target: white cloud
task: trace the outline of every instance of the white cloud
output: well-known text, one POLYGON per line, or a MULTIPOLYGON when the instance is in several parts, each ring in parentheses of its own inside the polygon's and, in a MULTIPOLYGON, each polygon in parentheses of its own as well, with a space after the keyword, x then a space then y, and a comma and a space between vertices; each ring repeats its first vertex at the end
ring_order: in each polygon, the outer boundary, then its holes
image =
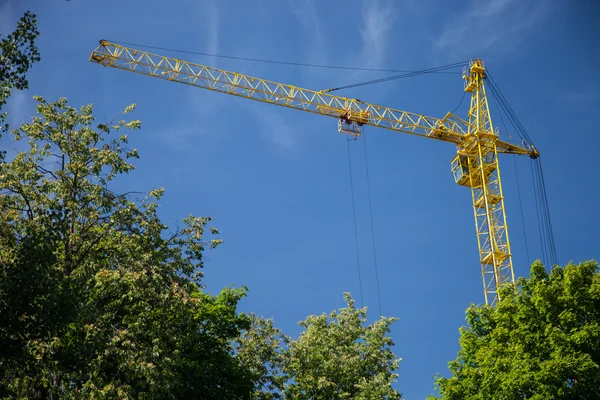
MULTIPOLYGON (((358 52, 349 57, 337 57, 335 64, 340 64, 339 60, 353 61, 349 65, 354 65, 356 60, 360 60, 360 66, 368 68, 383 67, 388 49, 390 35, 396 16, 394 2, 390 0, 364 0, 361 12, 362 17, 360 30, 361 44, 358 52)), ((288 3, 310 40, 305 46, 308 51, 309 63, 326 63, 331 50, 327 45, 333 42, 324 39, 333 33, 338 34, 339 32, 327 32, 315 9, 315 0, 288 0, 288 3)), ((334 75, 344 77, 349 77, 355 74, 337 70, 334 75)), ((345 14, 350 10, 344 10, 345 14)))
POLYGON ((598 96, 597 92, 594 91, 588 88, 589 89, 582 89, 565 93, 564 95, 558 97, 561 101, 559 102, 572 106, 584 106, 597 100, 598 96))
MULTIPOLYGON (((33 101, 30 97, 29 92, 25 91, 13 90, 12 94, 8 99, 6 104, 2 111, 9 113, 6 121, 10 126, 10 130, 19 128, 22 124, 31 122, 31 118, 35 113, 35 109, 33 106, 33 101)), ((5 150, 7 153, 6 159, 11 160, 20 152, 28 150, 27 140, 22 140, 17 142, 13 141, 13 134, 5 134, 0 140, 0 149, 5 150)))
MULTIPOLYGON (((180 148, 184 148, 186 143, 193 135, 209 135, 214 132, 219 132, 219 136, 224 134, 223 114, 231 115, 231 107, 242 107, 256 116, 257 129, 259 134, 279 148, 289 150, 296 147, 295 137, 296 133, 276 110, 272 110, 273 106, 267 106, 246 100, 239 102, 232 106, 231 97, 222 94, 200 89, 191 91, 190 109, 195 115, 195 119, 202 121, 201 129, 197 124, 174 129, 169 141, 170 145, 180 148)), ((219 54, 220 42, 219 38, 220 18, 227 14, 220 12, 217 0, 204 0, 199 7, 202 16, 200 24, 204 26, 203 39, 206 43, 205 52, 213 54, 219 54)), ((298 3, 303 3, 297 11, 304 10, 304 27, 319 33, 320 25, 309 0, 302 0, 298 3)), ((218 59, 212 58, 209 65, 219 68, 218 59)), ((206 59, 200 59, 199 63, 206 64, 206 59)), ((316 62, 315 58, 310 62, 316 62)))
MULTIPOLYGON (((290 61, 298 61, 309 64, 318 65, 342 64, 346 62, 339 56, 340 52, 335 40, 327 39, 340 33, 332 29, 332 26, 318 9, 320 0, 288 0, 287 3, 298 23, 290 28, 303 38, 290 61)), ((316 90, 325 89, 333 82, 339 82, 339 79, 344 77, 345 71, 323 68, 302 67, 297 70, 298 76, 297 81, 292 83, 316 90)))
MULTIPOLYGON (((187 104, 188 108, 185 116, 179 119, 180 123, 167 129, 169 133, 158 135, 170 146, 179 150, 185 150, 194 139, 200 135, 208 136, 210 132, 219 131, 213 128, 218 125, 218 119, 219 111, 223 112, 222 107, 222 95, 199 88, 194 88, 188 92, 189 100, 187 104)), ((198 37, 199 42, 205 44, 201 51, 212 54, 219 54, 219 41, 220 15, 217 0, 203 0, 194 2, 190 10, 195 10, 198 16, 198 26, 201 27, 198 37)), ((205 58, 189 56, 187 59, 192 62, 203 64, 207 63, 205 58)), ((218 67, 216 58, 210 58, 210 66, 218 67)))
POLYGON ((266 139, 271 142, 280 149, 288 151, 298 149, 298 144, 297 140, 300 134, 297 130, 292 128, 291 124, 280 114, 282 110, 278 110, 266 107, 262 104, 255 104, 244 107, 255 114, 258 119, 259 125, 259 134, 266 139))
POLYGON ((462 11, 446 25, 436 41, 435 45, 437 49, 451 52, 455 56, 470 55, 483 52, 495 45, 495 51, 516 47, 534 27, 544 20, 554 5, 552 1, 524 0, 491 0, 485 1, 471 0, 466 8, 462 11))
MULTIPOLYGON (((333 24, 327 25, 318 18, 319 12, 315 8, 316 0, 287 0, 303 28, 306 36, 309 40, 304 43, 304 49, 308 54, 307 58, 309 63, 329 64, 370 68, 385 68, 393 26, 397 16, 396 3, 392 0, 362 0, 362 8, 346 9, 341 12, 341 18, 352 12, 359 13, 358 40, 353 38, 351 32, 346 37, 356 43, 356 47, 336 46, 336 41, 326 40, 327 37, 337 37, 340 33, 340 29, 334 26, 331 30, 326 29, 333 24)), ((302 70, 303 76, 320 85, 322 89, 386 76, 386 74, 361 71, 322 69, 309 69, 302 70)))
POLYGON ((383 68, 389 44, 390 32, 393 28, 393 24, 396 18, 396 13, 390 1, 364 1, 364 7, 366 8, 363 12, 364 18, 361 30, 362 46, 359 58, 361 60, 366 60, 367 64, 362 66, 369 68, 383 68))
POLYGON ((266 134, 278 147, 288 150, 297 148, 296 136, 300 133, 293 130, 283 117, 274 112, 268 112, 266 113, 261 113, 261 123, 263 127, 262 133, 266 134))
POLYGON ((13 89, 11 96, 8 98, 5 110, 8 114, 7 122, 14 128, 24 123, 29 122, 29 117, 35 113, 35 109, 33 107, 29 107, 30 99, 30 95, 28 91, 22 91, 13 89))
POLYGON ((327 37, 327 33, 322 23, 319 19, 318 14, 315 9, 314 0, 288 0, 288 4, 292 10, 298 21, 302 26, 309 40, 307 44, 308 55, 307 63, 314 64, 323 64, 327 63, 328 55, 329 54, 327 45, 329 41, 323 39, 327 37))
POLYGON ((204 16, 204 21, 203 25, 207 27, 207 36, 208 42, 207 49, 209 53, 214 54, 218 54, 219 42, 219 11, 215 0, 205 0, 201 8, 202 15, 204 16))
MULTIPOLYGON (((357 46, 349 53, 340 54, 334 41, 324 39, 333 33, 326 20, 319 12, 319 4, 314 0, 288 0, 288 4, 304 34, 305 40, 299 50, 306 54, 302 61, 314 64, 329 64, 356 65, 357 59, 361 66, 373 68, 384 68, 391 40, 391 34, 396 16, 393 0, 363 0, 362 9, 356 10, 360 15, 357 46), (339 58, 332 59, 337 54, 339 58)), ((251 104, 247 108, 256 115, 261 136, 273 143, 277 148, 288 151, 299 148, 299 134, 281 114, 281 111, 269 106, 259 105, 261 112, 255 112, 251 104)), ((299 71, 306 79, 299 79, 305 82, 309 79, 311 88, 324 88, 383 76, 367 72, 307 68, 299 71)), ((192 90, 189 107, 203 123, 204 130, 208 132, 212 131, 210 126, 219 124, 218 116, 224 112, 225 96, 201 90, 192 90)), ((219 36, 220 18, 226 15, 218 7, 216 0, 206 0, 201 4, 202 14, 199 23, 204 26, 202 34, 206 45, 206 52, 219 54, 219 36)), ((178 132, 173 144, 181 147, 189 135, 190 129, 182 127, 178 132)), ((216 60, 211 60, 210 65, 215 65, 216 60)))
POLYGON ((190 149, 190 143, 195 140, 200 136, 204 136, 206 139, 207 133, 203 127, 196 125, 188 125, 188 126, 173 128, 165 128, 160 131, 156 129, 151 136, 159 138, 171 147, 179 151, 185 151, 190 149))
MULTIPOLYGON (((357 54, 353 56, 353 60, 360 60, 359 67, 385 69, 393 30, 398 14, 397 4, 391 0, 363 0, 362 14, 360 29, 361 44, 357 54)), ((346 85, 389 76, 390 73, 359 71, 338 74, 334 84, 346 85)), ((377 85, 361 87, 359 98, 369 100, 369 94, 375 90, 380 97, 392 89, 392 85, 377 85)), ((350 95, 346 92, 339 92, 341 96, 350 95)))
MULTIPOLYGON (((363 0, 361 8, 353 12, 359 12, 361 17, 358 31, 359 39, 351 54, 342 52, 335 42, 325 38, 339 34, 339 29, 328 24, 319 17, 318 0, 288 0, 288 4, 303 29, 304 34, 307 40, 303 42, 302 51, 306 52, 306 62, 313 64, 326 64, 356 66, 368 68, 385 68, 393 26, 397 16, 394 0, 363 0)), ((277 109, 266 112, 256 113, 262 126, 261 133, 280 148, 286 150, 297 149, 301 133, 291 127, 285 118, 281 117, 277 109)), ((371 72, 314 68, 307 68, 300 71, 304 81, 311 80, 311 88, 316 89, 322 84, 322 89, 333 86, 347 84, 382 76, 371 72)), ((342 16, 353 11, 348 9, 342 12, 342 16)), ((342 96, 346 94, 339 92, 342 96)))

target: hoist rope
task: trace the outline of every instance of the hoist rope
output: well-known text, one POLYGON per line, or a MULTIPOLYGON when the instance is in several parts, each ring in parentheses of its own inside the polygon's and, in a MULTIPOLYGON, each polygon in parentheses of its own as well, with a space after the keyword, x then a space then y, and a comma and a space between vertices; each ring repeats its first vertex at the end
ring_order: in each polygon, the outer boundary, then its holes
POLYGON ((530 257, 528 242, 525 222, 521 196, 520 183, 516 161, 516 155, 512 155, 513 163, 516 177, 517 187, 517 191, 519 202, 519 207, 524 238, 526 254, 528 263, 529 264, 533 263, 530 257))
POLYGON ((552 267, 558 264, 556 247, 551 220, 547 195, 541 157, 535 161, 535 168, 537 179, 537 187, 539 191, 541 205, 540 205, 542 217, 542 222, 545 234, 546 234, 547 247, 549 252, 549 267, 552 267))
MULTIPOLYGON (((519 201, 519 208, 524 239, 526 253, 527 259, 528 264, 530 265, 532 261, 530 257, 526 228, 523 209, 521 193, 520 187, 520 183, 516 161, 516 155, 512 155, 514 169, 516 178, 518 199, 519 201)), ((504 131, 508 133, 507 127, 503 116, 501 111, 499 114, 504 130, 504 131)), ((509 137, 510 140, 510 134, 509 137)))
POLYGON ((350 182, 351 194, 352 206, 354 229, 355 243, 356 251, 357 267, 359 286, 360 303, 361 309, 363 306, 363 294, 361 272, 360 263, 359 248, 357 228, 356 214, 356 210, 354 192, 353 179, 351 158, 350 149, 350 144, 349 146, 350 139, 347 139, 348 162, 350 175, 350 182))
MULTIPOLYGON (((543 255, 542 260, 547 269, 558 264, 557 252, 552 225, 542 165, 541 157, 537 157, 531 165, 534 190, 534 198, 536 205, 536 210, 540 240, 543 255)), ((502 111, 506 114, 513 128, 526 146, 531 148, 534 145, 531 139, 488 70, 487 75, 489 79, 489 87, 491 92, 498 102, 502 111)))
POLYGON ((379 279, 375 237, 371 196, 371 191, 369 175, 368 161, 367 152, 366 137, 366 133, 363 132, 363 143, 365 162, 366 175, 368 196, 369 209, 370 213, 370 220, 372 240, 373 253, 376 284, 379 316, 382 316, 379 279))
POLYGON ((548 258, 547 254, 545 236, 543 233, 543 229, 541 221, 541 214, 539 210, 540 203, 538 199, 538 195, 533 162, 531 165, 531 172, 534 191, 534 198, 536 206, 536 212, 538 227, 540 238, 540 245, 542 249, 542 256, 541 258, 543 263, 548 270, 548 258))
POLYGON ((496 83, 488 69, 487 75, 490 89, 502 108, 508 116, 509 120, 515 129, 517 133, 529 146, 533 145, 532 141, 525 129, 517 117, 512 108, 504 96, 500 88, 496 83))
MULTIPOLYGON (((284 61, 235 56, 193 51, 161 47, 125 42, 107 40, 108 42, 121 45, 165 51, 210 57, 237 60, 273 64, 306 67, 345 70, 365 71, 376 72, 409 73, 418 72, 416 71, 409 70, 387 69, 372 68, 360 67, 353 67, 336 65, 318 64, 284 61)), ((449 74, 456 74, 456 72, 450 72, 443 70, 430 72, 432 73, 449 74)))

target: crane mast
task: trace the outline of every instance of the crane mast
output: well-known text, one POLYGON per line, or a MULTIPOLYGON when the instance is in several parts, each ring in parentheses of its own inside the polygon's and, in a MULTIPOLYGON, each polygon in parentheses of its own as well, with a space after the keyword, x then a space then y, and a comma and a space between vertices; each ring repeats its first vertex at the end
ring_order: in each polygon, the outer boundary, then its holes
POLYGON ((476 231, 483 284, 486 303, 493 305, 498 297, 498 289, 506 282, 514 282, 514 272, 500 174, 497 146, 498 132, 493 127, 484 84, 486 76, 483 62, 477 58, 463 73, 466 92, 471 93, 471 98, 468 117, 469 125, 466 140, 459 144, 457 155, 452 162, 452 169, 457 183, 471 188, 476 231))
POLYGON ((471 188, 480 263, 486 304, 494 305, 499 298, 498 289, 507 282, 514 282, 514 274, 498 160, 498 154, 520 154, 536 158, 540 154, 533 146, 527 147, 500 139, 497 129, 493 129, 484 83, 486 77, 484 63, 477 58, 462 72, 465 83, 464 91, 471 94, 468 121, 448 112, 443 118, 434 118, 331 94, 324 91, 315 91, 253 77, 246 75, 150 53, 101 40, 99 45, 91 54, 90 61, 98 64, 219 92, 266 103, 318 114, 338 119, 338 130, 343 133, 359 136, 364 125, 391 130, 453 143, 457 148, 457 153, 451 163, 451 169, 456 183, 471 188))

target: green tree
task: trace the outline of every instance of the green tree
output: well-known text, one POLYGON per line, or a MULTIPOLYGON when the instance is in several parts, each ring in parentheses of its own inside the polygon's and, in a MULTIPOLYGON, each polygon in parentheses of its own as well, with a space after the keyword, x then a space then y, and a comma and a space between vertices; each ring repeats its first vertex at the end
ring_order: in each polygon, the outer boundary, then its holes
MULTIPOLYGON (((51 104, 37 96, 37 116, 14 132, 16 140, 29 138, 29 151, 20 153, 11 162, 0 162, 0 344, 0 398, 144 398, 148 399, 181 398, 221 399, 248 398, 252 388, 251 374, 233 356, 232 341, 250 326, 248 318, 236 312, 237 303, 245 294, 244 290, 226 289, 214 297, 202 291, 201 282, 204 250, 219 245, 218 230, 209 227, 210 219, 191 216, 184 219, 182 228, 171 232, 158 218, 156 200, 162 196, 162 189, 154 190, 142 198, 135 198, 135 193, 117 194, 110 190, 113 179, 134 169, 131 159, 139 157, 135 149, 129 149, 127 132, 141 128, 141 122, 121 120, 95 126, 91 104, 74 110, 63 98, 51 104)), ((128 106, 123 114, 133 111, 134 106, 128 106)))
POLYGON ((297 339, 291 339, 274 328, 270 320, 253 319, 253 327, 238 339, 238 348, 241 349, 240 359, 252 372, 256 383, 254 399, 260 399, 366 399, 400 399, 400 394, 391 387, 398 376, 395 372, 400 361, 394 355, 390 348, 394 343, 388 335, 390 326, 396 319, 383 317, 370 325, 366 325, 366 308, 356 309, 354 300, 346 293, 347 307, 326 314, 309 316, 299 324, 305 329, 297 339))
POLYGON ((451 378, 437 377, 436 384, 442 399, 484 399, 488 400, 537 399, 541 400, 564 399, 598 399, 600 395, 600 274, 597 262, 589 261, 578 265, 570 264, 563 268, 556 266, 548 276, 540 261, 532 265, 529 279, 520 278, 515 286, 505 286, 502 290, 502 301, 494 308, 472 305, 467 311, 468 327, 460 329, 460 348, 457 359, 449 363, 451 378))
POLYGON ((395 372, 401 360, 396 358, 390 348, 394 343, 388 335, 390 326, 397 319, 382 317, 371 325, 366 325, 366 308, 356 308, 354 299, 346 292, 345 297, 348 307, 326 314, 309 316, 299 324, 306 329, 297 340, 291 341, 285 363, 285 370, 293 380, 287 383, 285 389, 286 397, 292 399, 400 399, 400 394, 391 386, 398 376, 395 372))
MULTIPOLYGON (((40 55, 35 40, 38 36, 36 16, 27 10, 18 22, 15 31, 4 38, 0 38, 0 134, 4 131, 8 131, 8 125, 4 124, 7 114, 6 112, 2 112, 2 108, 6 103, 11 94, 13 89, 22 90, 28 88, 28 81, 26 75, 28 71, 34 63, 40 60, 40 55)), ((0 162, 2 159, 4 153, 0 152, 0 162)))
POLYGON ((263 319, 254 314, 249 314, 251 324, 249 328, 243 331, 241 335, 235 339, 235 353, 238 360, 250 373, 254 386, 252 398, 256 400, 266 400, 283 399, 283 387, 289 377, 284 371, 284 362, 290 338, 275 327, 272 319, 263 319))

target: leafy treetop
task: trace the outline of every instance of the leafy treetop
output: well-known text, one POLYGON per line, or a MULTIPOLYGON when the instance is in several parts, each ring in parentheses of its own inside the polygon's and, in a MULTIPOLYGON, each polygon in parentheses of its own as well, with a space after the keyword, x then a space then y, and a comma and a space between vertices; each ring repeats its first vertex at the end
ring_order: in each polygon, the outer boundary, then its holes
MULTIPOLYGON (((207 234, 218 235, 218 230, 208 226, 210 218, 188 216, 182 228, 171 231, 158 218, 156 201, 164 191, 158 188, 139 200, 130 193, 115 193, 109 188, 113 178, 134 169, 131 160, 138 157, 136 150, 128 148, 128 131, 140 129, 141 121, 124 119, 95 125, 91 104, 75 110, 63 99, 50 103, 36 96, 38 116, 14 131, 16 140, 29 139, 29 151, 19 153, 11 162, 0 162, 0 344, 0 397, 31 398, 186 398, 227 399, 249 398, 252 387, 251 376, 232 354, 232 342, 249 324, 249 318, 236 312, 237 303, 245 294, 245 290, 225 289, 215 297, 203 292, 201 284, 204 250, 221 244, 218 238, 206 239, 207 234)), ((122 114, 132 112, 135 106, 129 106, 122 114)))
POLYGON ((437 377, 436 382, 442 399, 520 400, 525 399, 547 400, 558 399, 597 399, 600 392, 600 278, 598 263, 591 261, 553 268, 549 275, 539 261, 532 265, 529 279, 520 278, 515 286, 508 285, 503 288, 502 300, 495 308, 471 306, 467 311, 467 327, 460 330, 460 349, 457 359, 449 363, 451 378, 437 377))
MULTIPOLYGON (((35 62, 40 61, 40 54, 34 40, 40 35, 37 26, 36 15, 27 11, 18 22, 16 30, 5 38, 0 38, 0 134, 4 131, 8 131, 8 126, 4 124, 7 114, 1 111, 11 94, 13 89, 22 90, 28 88, 28 81, 25 75, 35 62)), ((2 154, 0 154, 0 162, 2 159, 2 154)))

